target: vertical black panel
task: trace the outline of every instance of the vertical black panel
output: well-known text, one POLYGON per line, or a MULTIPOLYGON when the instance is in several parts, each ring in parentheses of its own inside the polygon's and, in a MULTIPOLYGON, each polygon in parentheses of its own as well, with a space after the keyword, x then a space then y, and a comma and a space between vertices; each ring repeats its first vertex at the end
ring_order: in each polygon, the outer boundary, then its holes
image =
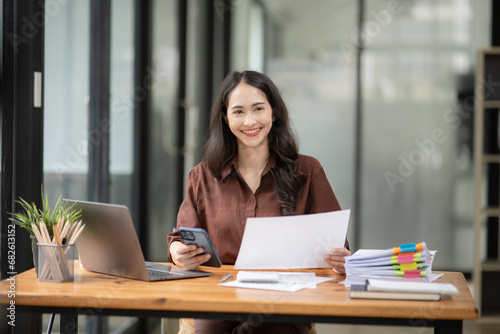
MULTIPOLYGON (((88 178, 88 200, 103 202, 109 202, 110 196, 110 173, 109 168, 110 156, 110 69, 111 35, 111 0, 90 0, 90 62, 89 85, 88 138, 89 165, 88 178)), ((88 316, 86 322, 86 328, 89 333, 103 333, 107 331, 107 319, 100 316, 88 316)), ((72 328, 72 319, 70 315, 69 321, 65 326, 72 328)))
POLYGON ((212 80, 211 82, 213 95, 215 96, 224 78, 228 73, 230 63, 229 59, 230 55, 230 40, 231 14, 235 5, 229 0, 216 0, 211 8, 208 9, 207 13, 212 15, 209 19, 209 24, 212 29, 211 43, 212 59, 212 80))
MULTIPOLYGON (((492 136, 486 139, 485 146, 486 153, 494 153, 498 154, 498 145, 494 145, 498 138, 498 124, 499 111, 485 109, 485 137, 492 136), (487 118, 493 118, 488 122, 487 118)), ((490 207, 498 207, 500 202, 499 195, 500 179, 499 181, 500 169, 499 164, 489 164, 488 173, 487 205, 490 207)), ((488 227, 487 242, 487 258, 499 259, 498 249, 498 238, 500 226, 500 221, 498 217, 488 217, 486 223, 488 227)), ((500 46, 500 1, 491 1, 491 46, 496 47, 500 46)), ((485 80, 495 82, 500 81, 500 63, 498 55, 494 56, 485 56, 485 80)), ((498 89, 491 92, 486 100, 500 100, 500 92, 498 89)), ((487 303, 485 302, 485 308, 487 303)))
POLYGON ((178 95, 177 99, 179 102, 177 106, 177 136, 176 140, 179 151, 179 155, 176 162, 176 175, 178 175, 177 182, 175 189, 179 207, 183 199, 184 187, 184 177, 180 177, 184 174, 184 155, 185 139, 186 101, 186 78, 187 68, 186 69, 187 52, 187 1, 180 0, 178 3, 178 37, 179 51, 179 72, 178 95))
POLYGON ((111 0, 91 0, 90 4, 91 8, 90 37, 90 87, 89 91, 90 95, 89 102, 89 140, 88 144, 89 150, 89 199, 104 202, 109 202, 110 175, 109 169, 110 107, 110 49, 111 27, 111 0))
POLYGON ((500 46, 500 2, 498 1, 491 1, 491 46, 500 46))
POLYGON ((213 65, 214 61, 214 51, 215 47, 214 42, 214 15, 223 15, 224 11, 224 5, 222 2, 222 9, 220 6, 221 0, 215 0, 211 5, 207 6, 206 10, 204 11, 206 16, 206 25, 205 34, 206 42, 205 49, 206 54, 204 66, 206 67, 205 85, 208 97, 209 106, 211 105, 212 101, 216 94, 218 90, 214 87, 214 69, 213 65))
POLYGON ((9 34, 14 35, 14 26, 15 22, 14 13, 14 0, 10 1, 3 1, 2 34, 2 67, 0 73, 2 76, 0 91, 1 96, 0 100, 2 133, 2 162, 1 166, 2 170, 1 199, 1 246, 0 257, 1 263, 0 274, 0 278, 3 279, 7 278, 8 264, 6 256, 8 252, 7 241, 8 227, 8 212, 13 212, 14 179, 13 181, 14 137, 14 117, 15 95, 15 57, 14 46, 9 40, 9 34))
MULTIPOLYGON (((354 233, 354 237, 350 245, 351 249, 360 243, 361 227, 361 223, 362 219, 361 215, 362 209, 362 157, 363 151, 362 147, 363 139, 363 111, 363 107, 362 103, 363 99, 362 94, 362 61, 363 39, 360 33, 357 42, 356 66, 355 89, 355 135, 355 161, 354 165, 355 169, 354 176, 354 205, 353 210, 354 216, 352 222, 354 233)), ((365 4, 364 0, 358 0, 358 19, 357 23, 359 31, 362 31, 364 19, 365 4)))
MULTIPOLYGON (((485 154, 500 154, 498 142, 499 134, 499 110, 497 109, 484 109, 484 122, 483 126, 484 132, 484 140, 483 145, 485 154)), ((500 203, 499 195, 500 182, 499 178, 500 172, 500 167, 498 163, 487 165, 486 203, 487 207, 494 208, 498 208, 500 203)), ((498 253, 499 247, 499 218, 489 216, 486 221, 487 227, 486 245, 487 243, 486 256, 489 259, 498 260, 500 254, 498 253)), ((484 80, 487 82, 500 82, 500 55, 495 55, 491 54, 484 57, 484 80)), ((488 89, 485 86, 485 101, 493 100, 500 101, 500 90, 496 89, 488 89)), ((492 42, 494 42, 495 35, 500 35, 499 31, 492 31, 492 42)), ((495 21, 499 21, 499 18, 492 17, 492 27, 495 21)), ((494 5, 492 4, 494 10, 494 5)))
POLYGON ((496 313, 500 312, 500 306, 499 302, 500 298, 500 289, 498 289, 498 283, 500 280, 500 272, 488 271, 482 272, 482 281, 481 283, 483 287, 488 287, 481 290, 481 300, 482 302, 481 309, 483 313, 496 313))
MULTIPOLYGON (((134 101, 134 158, 133 163, 134 167, 133 174, 133 192, 132 196, 133 200, 132 214, 135 227, 138 234, 141 246, 146 258, 148 258, 147 247, 148 197, 148 157, 149 153, 148 134, 148 127, 150 116, 150 111, 151 91, 148 89, 144 89, 144 98, 134 101)), ((134 69, 134 87, 143 87, 149 84, 151 73, 151 0, 135 0, 134 46, 135 50, 134 69)))
MULTIPOLYGON (((227 75, 230 69, 231 37, 231 26, 233 7, 235 5, 230 2, 228 10, 224 11, 223 32, 222 36, 223 40, 223 50, 222 48, 223 58, 222 75, 223 75, 222 79, 227 75)), ((217 89, 219 88, 218 84, 217 89)))
MULTIPOLYGON (((41 205, 41 188, 43 180, 43 104, 34 105, 34 72, 41 74, 37 95, 42 97, 44 26, 44 1, 32 0, 27 1, 5 0, 2 3, 2 52, 0 101, 2 134, 1 213, 1 227, 0 274, 1 278, 13 277, 22 272, 33 267, 30 237, 26 230, 11 226, 10 213, 22 210, 15 200, 22 198, 29 202, 41 205)), ((30 333, 38 333, 40 329, 40 317, 16 313, 15 327, 1 328, 1 332, 30 333)), ((2 319, 2 327, 6 322, 2 319)))
MULTIPOLYGON (((497 83, 500 82, 500 55, 484 55, 484 79, 486 83, 497 83)), ((492 100, 496 100, 496 101, 500 100, 500 89, 492 89, 493 84, 486 87, 485 91, 484 101, 492 100)))

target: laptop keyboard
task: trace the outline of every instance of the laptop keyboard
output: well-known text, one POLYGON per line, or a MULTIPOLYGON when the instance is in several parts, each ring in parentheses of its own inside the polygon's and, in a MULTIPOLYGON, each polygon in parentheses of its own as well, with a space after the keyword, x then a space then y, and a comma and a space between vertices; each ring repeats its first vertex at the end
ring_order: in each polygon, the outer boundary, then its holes
POLYGON ((156 278, 154 279, 162 278, 166 278, 170 276, 170 273, 168 272, 155 270, 153 269, 148 269, 148 271, 150 278, 156 278))

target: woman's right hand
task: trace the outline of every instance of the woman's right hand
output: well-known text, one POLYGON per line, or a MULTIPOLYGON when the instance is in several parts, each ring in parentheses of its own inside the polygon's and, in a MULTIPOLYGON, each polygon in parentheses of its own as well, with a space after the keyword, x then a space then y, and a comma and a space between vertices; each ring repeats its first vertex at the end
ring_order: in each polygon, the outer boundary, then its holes
POLYGON ((210 259, 211 255, 207 253, 208 254, 202 254, 204 250, 202 247, 198 247, 195 245, 186 245, 178 241, 173 241, 170 246, 170 254, 173 261, 176 265, 182 266, 190 270, 194 270, 200 265, 206 262, 210 259))

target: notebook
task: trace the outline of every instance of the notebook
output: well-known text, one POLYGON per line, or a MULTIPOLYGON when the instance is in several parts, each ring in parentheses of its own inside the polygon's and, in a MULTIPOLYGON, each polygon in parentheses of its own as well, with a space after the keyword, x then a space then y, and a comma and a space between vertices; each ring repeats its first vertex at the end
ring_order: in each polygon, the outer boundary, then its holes
POLYGON ((65 199, 66 205, 73 205, 76 210, 82 209, 82 219, 85 224, 85 228, 76 243, 81 262, 84 268, 89 271, 122 277, 146 281, 168 280, 209 276, 210 272, 199 271, 158 263, 145 261, 128 208, 122 205, 70 200, 65 199))

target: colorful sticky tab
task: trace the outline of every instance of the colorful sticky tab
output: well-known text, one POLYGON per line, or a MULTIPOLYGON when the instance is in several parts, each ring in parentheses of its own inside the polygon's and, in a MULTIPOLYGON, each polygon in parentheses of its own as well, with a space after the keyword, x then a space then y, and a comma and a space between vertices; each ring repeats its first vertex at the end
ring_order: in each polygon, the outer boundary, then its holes
POLYGON ((410 252, 403 252, 399 253, 400 257, 402 254, 403 256, 406 255, 412 255, 417 253, 413 251, 410 252))
POLYGON ((427 270, 406 270, 408 271, 404 271, 404 277, 407 278, 414 278, 425 277, 426 271, 427 270))
POLYGON ((412 255, 407 255, 401 256, 401 255, 397 257, 397 261, 399 265, 400 264, 413 263, 414 261, 414 256, 412 255))
POLYGON ((400 247, 400 252, 405 252, 416 251, 417 249, 416 244, 414 243, 409 243, 407 244, 401 244, 400 247))
POLYGON ((392 265, 393 270, 400 271, 400 276, 403 276, 404 272, 404 271, 411 270, 415 270, 424 267, 422 263, 412 263, 410 264, 405 264, 397 265, 399 264, 392 265))
POLYGON ((400 264, 400 270, 406 271, 411 270, 416 270, 417 268, 417 263, 413 262, 409 263, 404 263, 400 264))
POLYGON ((402 244, 398 247, 393 247, 393 252, 394 254, 398 254, 402 253, 419 251, 424 249, 423 243, 408 243, 406 244, 402 244))

